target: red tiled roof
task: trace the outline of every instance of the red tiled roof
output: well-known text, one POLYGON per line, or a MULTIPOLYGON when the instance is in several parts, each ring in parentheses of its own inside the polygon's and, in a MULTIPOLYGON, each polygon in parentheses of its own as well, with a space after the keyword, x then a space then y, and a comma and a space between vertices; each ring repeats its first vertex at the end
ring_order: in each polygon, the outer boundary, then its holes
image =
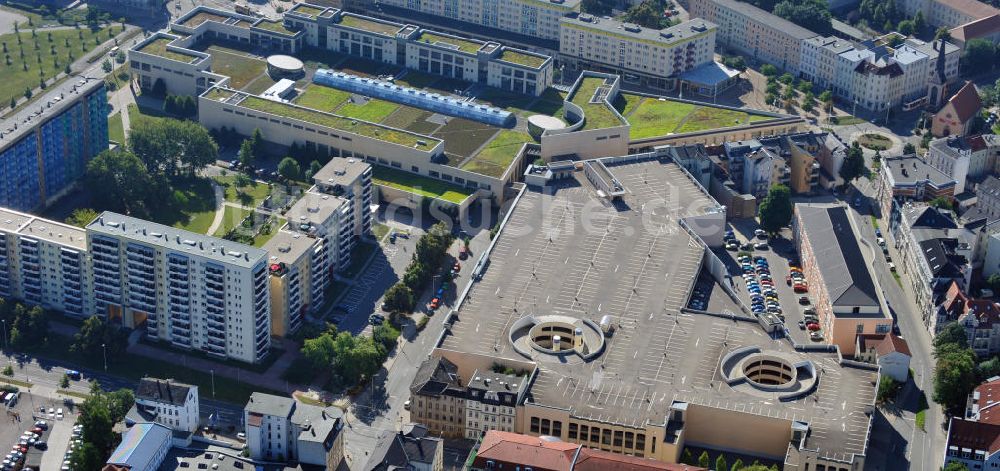
POLYGON ((1000 32, 1000 14, 993 15, 978 19, 954 28, 950 31, 954 40, 965 42, 974 39, 992 35, 1000 32))
POLYGON ((982 102, 976 89, 972 82, 966 82, 966 84, 954 95, 949 99, 949 103, 954 107, 958 120, 963 123, 968 121, 974 117, 978 113, 982 106, 982 102))
POLYGON ((955 418, 953 418, 951 423, 948 441, 948 446, 981 450, 985 450, 990 454, 1000 451, 1000 425, 971 421, 955 418))
POLYGON ((979 385, 975 390, 979 395, 978 401, 979 409, 979 413, 978 422, 1000 425, 1000 377, 991 381, 979 385))
POLYGON ((912 357, 906 341, 902 338, 892 334, 888 335, 885 335, 883 339, 875 345, 876 352, 880 356, 886 355, 893 352, 898 352, 912 357))
POLYGON ((970 300, 967 304, 968 307, 966 316, 970 315, 975 317, 977 321, 977 329, 985 329, 990 328, 996 323, 1000 323, 1000 304, 997 304, 995 301, 986 299, 978 299, 976 300, 970 300))
POLYGON ((557 441, 548 441, 539 437, 507 432, 503 432, 491 430, 487 432, 482 441, 476 459, 490 460, 498 462, 517 463, 525 467, 548 470, 563 470, 568 471, 572 468, 573 458, 580 445, 557 441))
POLYGON ((618 454, 600 450, 596 450, 584 447, 580 451, 574 467, 574 471, 688 471, 701 470, 705 468, 693 467, 683 464, 674 464, 648 459, 618 454))
POLYGON ((952 281, 947 292, 941 307, 948 313, 948 319, 953 320, 958 319, 967 312, 967 306, 968 298, 956 281, 952 281))

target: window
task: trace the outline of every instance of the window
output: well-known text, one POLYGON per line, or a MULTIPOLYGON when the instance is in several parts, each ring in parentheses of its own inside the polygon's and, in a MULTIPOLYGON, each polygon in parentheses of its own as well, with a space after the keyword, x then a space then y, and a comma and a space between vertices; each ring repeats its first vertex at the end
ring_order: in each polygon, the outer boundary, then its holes
POLYGON ((551 435, 557 437, 561 437, 562 428, 562 424, 561 421, 553 421, 552 426, 552 431, 551 435))
POLYGON ((612 439, 612 431, 609 429, 604 429, 602 430, 601 439, 601 444, 604 445, 611 445, 612 439))
POLYGON ((599 442, 600 438, 600 428, 596 427, 592 427, 591 429, 590 436, 590 441, 595 443, 599 442))
POLYGON ((568 439, 574 440, 577 439, 578 433, 578 425, 574 423, 570 423, 568 429, 568 439))
POLYGON ((535 417, 532 417, 530 423, 530 432, 533 433, 539 433, 539 418, 535 417))
POLYGON ((542 419, 541 422, 541 433, 545 435, 550 435, 551 423, 549 419, 542 419))
POLYGON ((645 450, 645 434, 641 433, 637 433, 639 434, 636 434, 636 444, 635 449, 638 450, 645 450))

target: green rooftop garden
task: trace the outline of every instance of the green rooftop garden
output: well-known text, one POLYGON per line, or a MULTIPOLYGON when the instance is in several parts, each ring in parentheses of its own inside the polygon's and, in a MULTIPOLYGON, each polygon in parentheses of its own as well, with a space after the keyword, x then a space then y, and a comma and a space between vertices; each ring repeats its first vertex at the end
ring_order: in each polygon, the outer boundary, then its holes
POLYGON ((151 41, 142 47, 139 51, 145 53, 184 63, 190 63, 199 57, 192 54, 183 53, 167 50, 167 45, 174 40, 173 39, 160 37, 151 41))
POLYGON ((401 190, 427 198, 441 199, 455 204, 459 204, 473 194, 475 190, 403 171, 376 165, 373 169, 372 179, 374 184, 401 190))
POLYGON ((285 27, 282 21, 276 21, 264 19, 255 24, 254 27, 282 34, 291 36, 297 33, 285 27))
POLYGON ((532 137, 525 132, 504 129, 498 133, 495 138, 486 145, 477 155, 460 166, 461 169, 497 178, 501 177, 507 169, 522 146, 528 142, 533 142, 532 137))
POLYGON ((508 49, 504 49, 500 57, 501 60, 533 68, 539 68, 545 62, 546 58, 531 54, 524 53, 508 49))
POLYGON ((439 140, 430 137, 407 132, 378 125, 288 104, 259 98, 254 96, 249 96, 241 102, 242 106, 259 111, 299 120, 331 128, 422 150, 429 150, 438 144, 439 140))
POLYGON ((620 126, 624 124, 616 114, 616 113, 606 102, 592 103, 590 102, 598 88, 604 84, 605 79, 600 77, 583 77, 578 88, 570 99, 571 102, 581 107, 585 115, 585 124, 580 130, 609 128, 610 127, 620 126))
POLYGON ((224 22, 227 18, 227 17, 209 12, 202 11, 184 21, 182 25, 193 28, 198 26, 206 21, 224 22))
POLYGON ((457 47, 459 51, 470 53, 476 53, 483 44, 478 42, 452 37, 444 36, 427 32, 423 32, 418 39, 418 41, 431 44, 438 43, 449 44, 457 47))
POLYGON ((402 25, 396 24, 387 24, 380 22, 374 21, 354 15, 344 14, 341 19, 340 24, 344 26, 385 35, 392 36, 402 28, 402 25))
POLYGON ((775 119, 772 117, 739 110, 732 110, 706 105, 702 105, 666 99, 627 94, 621 94, 627 103, 622 113, 631 124, 630 138, 634 140, 640 139, 744 125, 758 121, 775 119))
POLYGON ((235 93, 235 91, 218 88, 214 88, 209 90, 205 97, 209 99, 218 101, 227 99, 233 96, 235 93))
POLYGON ((299 4, 291 10, 294 12, 314 18, 321 14, 324 10, 323 9, 303 4, 299 4))

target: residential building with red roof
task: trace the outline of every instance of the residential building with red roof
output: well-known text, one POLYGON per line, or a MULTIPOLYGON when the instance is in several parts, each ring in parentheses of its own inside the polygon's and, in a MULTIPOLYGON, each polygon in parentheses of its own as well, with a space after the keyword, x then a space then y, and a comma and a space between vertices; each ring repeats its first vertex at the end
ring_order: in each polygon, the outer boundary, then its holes
POLYGON ((862 334, 857 336, 855 348, 855 360, 878 364, 882 375, 888 376, 899 382, 906 382, 909 375, 909 365, 912 357, 906 341, 901 337, 890 333, 888 334, 862 334))
POLYGON ((951 29, 950 32, 953 42, 964 49, 966 43, 973 39, 984 39, 995 43, 1000 41, 1000 13, 998 13, 966 23, 951 29))
POLYGON ((993 377, 977 387, 969 397, 966 414, 966 418, 952 418, 949 424, 948 437, 944 455, 944 463, 957 462, 963 464, 970 470, 976 470, 1000 467, 1000 377, 993 377))
POLYGON ((475 470, 514 470, 518 469, 537 471, 695 471, 704 469, 683 464, 677 464, 593 449, 577 444, 565 442, 553 437, 541 437, 491 430, 484 435, 471 468, 475 470))
POLYGON ((1000 425, 1000 376, 996 376, 989 379, 985 382, 974 389, 973 393, 969 396, 966 415, 970 420, 998 425, 1000 425))
POLYGON ((933 117, 931 128, 932 134, 937 137, 952 136, 965 136, 970 132, 972 124, 982 107, 982 103, 975 86, 972 82, 966 82, 933 117))
POLYGON ((991 299, 978 299, 967 302, 967 312, 957 320, 965 329, 971 347, 978 357, 985 359, 1000 352, 1000 304, 991 299))

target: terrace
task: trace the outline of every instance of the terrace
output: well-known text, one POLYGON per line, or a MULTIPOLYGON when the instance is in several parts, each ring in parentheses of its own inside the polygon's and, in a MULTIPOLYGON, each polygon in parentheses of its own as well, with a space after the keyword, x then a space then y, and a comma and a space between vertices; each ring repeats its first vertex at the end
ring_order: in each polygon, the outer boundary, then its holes
POLYGON ((356 15, 344 14, 339 21, 342 26, 349 27, 373 33, 389 36, 393 36, 404 26, 400 24, 377 21, 356 15))
POLYGON ((450 48, 454 48, 462 52, 474 54, 484 45, 484 43, 476 41, 449 36, 446 36, 424 31, 417 40, 424 43, 435 44, 450 48))
POLYGON ((743 125, 764 120, 774 119, 774 117, 755 113, 751 111, 734 110, 708 105, 703 105, 679 101, 666 98, 645 97, 638 95, 622 94, 627 104, 622 113, 631 124, 630 139, 635 140, 677 134, 703 131, 743 125))
POLYGON ((548 58, 546 57, 524 52, 517 51, 509 48, 505 48, 499 58, 500 60, 536 69, 542 66, 548 58))
POLYGON ((436 146, 440 141, 434 138, 344 117, 284 103, 267 100, 252 96, 247 96, 239 105, 258 111, 298 120, 330 128, 421 150, 429 150, 436 146))
POLYGON ((193 54, 167 50, 167 45, 174 40, 171 38, 159 37, 149 42, 137 51, 184 63, 190 63, 200 58, 193 54))
POLYGON ((286 28, 283 22, 265 19, 263 19, 252 26, 254 27, 276 33, 290 36, 294 36, 297 32, 286 28))
POLYGON ((213 21, 223 23, 228 17, 210 12, 202 11, 188 18, 181 23, 182 26, 194 28, 207 21, 213 21))
POLYGON ((438 199, 460 205, 465 199, 474 194, 476 190, 456 185, 403 171, 381 166, 374 166, 372 180, 374 184, 392 188, 427 198, 438 199))
POLYGON ((297 13, 308 17, 314 19, 320 15, 324 10, 324 9, 304 4, 300 4, 292 8, 291 12, 297 13))
POLYGON ((599 88, 605 85, 605 77, 581 77, 579 85, 569 100, 581 108, 585 114, 585 125, 579 130, 600 129, 624 125, 625 124, 604 98, 595 102, 593 99, 599 88))

